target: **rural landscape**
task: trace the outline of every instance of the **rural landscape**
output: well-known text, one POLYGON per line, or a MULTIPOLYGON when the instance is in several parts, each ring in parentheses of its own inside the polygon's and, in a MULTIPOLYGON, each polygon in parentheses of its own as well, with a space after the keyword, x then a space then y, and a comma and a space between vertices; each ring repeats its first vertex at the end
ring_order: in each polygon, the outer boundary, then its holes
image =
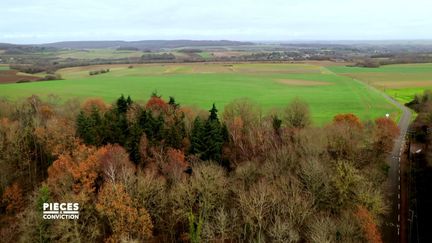
MULTIPOLYGON (((430 21, 422 21, 428 13, 418 7, 416 15, 401 15, 412 6, 397 1, 391 6, 381 3, 351 1, 338 5, 332 0, 325 4, 317 0, 294 3, 272 0, 267 3, 209 3, 210 7, 194 0, 185 5, 163 0, 157 5, 129 0, 120 5, 110 0, 88 3, 45 0, 29 0, 27 4, 7 0, 0 14, 8 21, 0 23, 0 242, 172 242, 189 243, 274 242, 323 243, 342 242, 395 243, 432 242, 430 229, 432 176, 432 36, 423 35, 430 21), (48 12, 58 20, 47 19, 48 12), (374 10, 363 6, 367 3, 374 6, 374 10), (395 21, 393 14, 404 16, 395 21), (389 7, 392 14, 382 14, 389 7), (285 10, 292 10, 287 18, 285 10)), ((426 10, 429 3, 416 0, 426 10)))

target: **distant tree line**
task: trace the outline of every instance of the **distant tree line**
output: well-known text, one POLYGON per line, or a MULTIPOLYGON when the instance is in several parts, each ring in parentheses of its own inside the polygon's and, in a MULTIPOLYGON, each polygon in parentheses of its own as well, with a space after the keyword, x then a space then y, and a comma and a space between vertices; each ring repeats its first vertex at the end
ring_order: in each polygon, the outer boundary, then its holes
POLYGON ((119 51, 138 51, 141 49, 134 47, 130 47, 126 46, 124 47, 120 47, 115 50, 119 51))
POLYGON ((158 54, 154 53, 152 54, 146 54, 142 55, 141 59, 144 61, 154 60, 158 61, 159 60, 174 60, 177 58, 171 53, 166 53, 158 54))

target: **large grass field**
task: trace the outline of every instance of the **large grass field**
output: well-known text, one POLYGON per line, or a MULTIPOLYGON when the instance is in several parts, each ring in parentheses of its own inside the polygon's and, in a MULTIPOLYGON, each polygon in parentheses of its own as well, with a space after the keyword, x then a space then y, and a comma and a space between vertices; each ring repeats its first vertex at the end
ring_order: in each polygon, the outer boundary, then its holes
POLYGON ((127 65, 93 66, 63 69, 59 71, 65 80, 17 84, 4 84, 0 86, 0 95, 9 99, 17 99, 27 97, 34 94, 44 97, 50 94, 58 95, 64 100, 76 97, 82 100, 91 97, 100 97, 108 102, 112 102, 122 94, 129 95, 134 99, 143 101, 147 100, 152 92, 156 91, 164 97, 173 96, 182 104, 207 109, 214 103, 222 110, 224 106, 235 99, 247 97, 256 102, 266 110, 284 107, 297 96, 310 104, 314 123, 318 125, 328 122, 338 113, 355 113, 363 119, 371 119, 391 113, 394 117, 398 117, 398 110, 384 99, 381 94, 362 83, 351 78, 335 74, 325 67, 315 64, 164 64, 136 65, 131 69, 127 65), (89 76, 89 71, 109 67, 111 72, 94 76, 89 76))
POLYGON ((347 67, 338 66, 336 67, 329 67, 330 70, 341 75, 357 79, 374 86, 390 95, 400 102, 402 103, 406 103, 412 100, 415 94, 423 93, 424 89, 432 89, 432 64, 402 64, 400 65, 390 65, 382 66, 379 68, 369 68, 347 67))

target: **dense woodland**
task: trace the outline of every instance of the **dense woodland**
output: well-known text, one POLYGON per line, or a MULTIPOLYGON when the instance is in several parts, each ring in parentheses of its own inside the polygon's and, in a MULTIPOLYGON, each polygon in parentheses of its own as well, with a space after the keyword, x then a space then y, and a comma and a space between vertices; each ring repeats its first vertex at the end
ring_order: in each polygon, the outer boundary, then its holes
POLYGON ((414 218, 412 225, 412 231, 409 239, 413 242, 428 242, 432 241, 432 233, 430 230, 430 224, 429 219, 432 214, 432 210, 430 206, 432 201, 432 196, 430 192, 432 191, 432 153, 430 149, 432 145, 432 91, 426 91, 422 94, 415 95, 415 99, 406 105, 415 110, 418 114, 415 120, 410 127, 411 142, 412 146, 410 158, 411 163, 409 176, 410 188, 409 192, 410 200, 410 210, 413 210, 414 218), (420 148, 421 152, 417 152, 420 148))
POLYGON ((300 100, 294 100, 282 110, 266 114, 260 110, 259 106, 248 100, 237 100, 224 107, 221 114, 215 104, 207 111, 181 106, 171 97, 166 100, 154 93, 147 102, 135 102, 129 97, 122 96, 110 105, 98 99, 91 99, 81 103, 76 100, 61 102, 54 95, 44 100, 34 96, 20 102, 0 101, 0 193, 1 197, 0 220, 2 242, 260 242, 381 242, 380 227, 388 208, 383 191, 388 167, 384 161, 399 130, 393 121, 385 118, 362 122, 353 114, 338 114, 331 123, 323 127, 316 127, 311 124, 308 106, 300 100), (41 205, 45 202, 78 202, 80 206, 80 220, 43 220, 41 205))

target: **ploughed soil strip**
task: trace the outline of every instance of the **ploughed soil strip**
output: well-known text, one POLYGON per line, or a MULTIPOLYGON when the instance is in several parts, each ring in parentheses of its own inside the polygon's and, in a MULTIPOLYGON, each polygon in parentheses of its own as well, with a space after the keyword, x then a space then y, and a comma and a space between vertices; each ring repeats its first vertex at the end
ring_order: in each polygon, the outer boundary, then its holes
POLYGON ((25 75, 19 74, 19 72, 15 70, 3 70, 5 71, 0 71, 0 84, 5 83, 13 83, 24 82, 29 81, 27 82, 36 81, 40 79, 40 77, 38 77, 29 75, 25 75))

